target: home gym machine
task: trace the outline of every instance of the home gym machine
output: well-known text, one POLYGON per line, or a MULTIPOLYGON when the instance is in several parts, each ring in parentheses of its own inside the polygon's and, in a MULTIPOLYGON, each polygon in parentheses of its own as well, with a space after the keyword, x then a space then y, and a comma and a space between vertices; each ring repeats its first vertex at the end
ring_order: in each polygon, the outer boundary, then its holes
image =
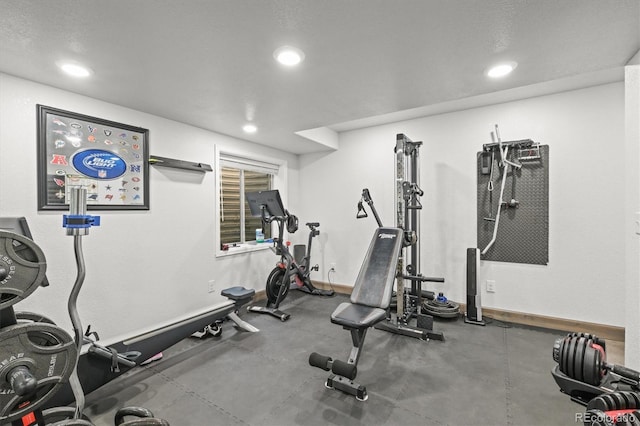
MULTIPOLYGON (((251 300, 255 291, 237 287, 224 290, 229 300, 222 305, 187 319, 108 345, 101 345, 87 337, 88 331, 83 335, 75 305, 85 274, 81 237, 88 234, 89 227, 99 225, 99 217, 86 215, 86 190, 82 188, 71 188, 70 214, 62 220, 68 235, 73 235, 78 274, 68 305, 76 337, 75 339, 44 316, 27 312, 14 312, 13 306, 31 294, 46 281, 46 259, 40 247, 32 241, 26 218, 0 218, 0 424, 16 426, 73 425, 92 425, 82 413, 84 394, 96 389, 190 335, 195 331, 222 318, 234 316, 237 309, 251 300), (65 406, 76 400, 76 406, 65 406)), ((154 418, 152 413, 140 407, 125 407, 116 414, 116 425, 128 426, 139 425, 168 425, 166 421, 154 418), (133 415, 136 419, 126 420, 133 415)))
MULTIPOLYGON (((419 148, 423 142, 413 142, 403 134, 397 134, 394 151, 396 155, 395 170, 396 193, 395 200, 396 226, 403 230, 403 248, 398 262, 397 291, 397 304, 395 318, 389 310, 386 322, 382 322, 376 325, 378 329, 420 339, 426 339, 445 340, 442 332, 433 331, 433 316, 425 313, 425 301, 427 295, 422 288, 423 282, 445 282, 444 278, 422 276, 420 269, 420 245, 419 238, 420 230, 419 213, 422 208, 420 201, 423 192, 419 185, 419 148), (410 321, 416 317, 416 326, 411 326, 410 321), (410 287, 404 284, 410 282, 410 287)), ((358 207, 357 218, 367 217, 363 202, 368 203, 380 228, 382 223, 376 211, 368 189, 364 189, 358 207)))
POLYGON ((278 190, 270 190, 245 194, 253 216, 261 217, 263 227, 275 221, 278 227, 278 237, 274 239, 274 252, 281 257, 274 269, 269 273, 266 284, 266 290, 267 302, 266 306, 252 306, 248 308, 249 311, 271 315, 283 321, 290 319, 290 314, 279 310, 279 305, 283 302, 292 286, 310 295, 334 296, 334 291, 316 288, 311 281, 310 277, 311 271, 318 271, 318 265, 311 266, 311 249, 313 238, 320 234, 318 228, 321 224, 314 222, 305 224, 309 229, 308 245, 295 245, 293 256, 289 250, 289 242, 284 243, 284 227, 290 233, 295 233, 298 228, 298 220, 296 216, 288 212, 284 207, 278 190))
POLYGON ((563 393, 569 395, 572 400, 588 408, 583 419, 585 425, 631 425, 640 423, 640 376, 639 372, 623 366, 606 363, 606 344, 605 340, 589 333, 569 333, 564 337, 555 340, 553 347, 553 359, 557 363, 552 369, 551 374, 563 393))
POLYGON ((363 202, 368 204, 378 225, 354 285, 349 302, 341 303, 331 315, 331 322, 340 325, 351 333, 352 348, 346 362, 314 352, 309 355, 309 365, 332 372, 325 383, 325 387, 338 390, 355 396, 357 400, 364 401, 368 399, 366 387, 356 382, 357 368, 367 331, 371 327, 425 340, 432 338, 444 341, 443 334, 432 331, 433 317, 422 313, 422 282, 444 282, 443 278, 422 277, 419 267, 419 250, 411 250, 405 274, 403 250, 408 247, 416 247, 418 240, 419 228, 417 212, 421 207, 418 197, 423 194, 418 185, 418 149, 422 142, 413 142, 402 134, 398 134, 395 150, 397 158, 396 167, 397 196, 396 201, 397 227, 383 227, 368 189, 363 190, 356 218, 368 217, 363 202), (392 317, 390 306, 395 282, 397 282, 397 315, 392 317), (410 326, 409 322, 414 314, 417 318, 417 327, 410 326), (404 287, 405 279, 413 284, 411 289, 404 287))

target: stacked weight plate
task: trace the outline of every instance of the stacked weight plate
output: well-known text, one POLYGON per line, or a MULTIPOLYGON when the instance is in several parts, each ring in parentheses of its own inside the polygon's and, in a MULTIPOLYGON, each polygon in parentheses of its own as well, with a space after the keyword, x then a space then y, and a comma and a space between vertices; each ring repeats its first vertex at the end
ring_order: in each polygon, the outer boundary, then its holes
POLYGON ((0 326, 0 424, 5 425, 22 418, 37 410, 67 382, 74 368, 77 352, 75 343, 69 334, 42 315, 25 312, 14 313, 14 306, 32 294, 45 279, 46 261, 43 251, 33 241, 21 235, 0 230, 0 317, 1 321, 0 326))

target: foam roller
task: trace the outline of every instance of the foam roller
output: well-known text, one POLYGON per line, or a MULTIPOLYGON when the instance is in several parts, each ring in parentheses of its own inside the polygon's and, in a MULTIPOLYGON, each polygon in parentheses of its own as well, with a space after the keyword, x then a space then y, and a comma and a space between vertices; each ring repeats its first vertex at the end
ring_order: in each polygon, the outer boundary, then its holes
POLYGON ((320 368, 326 371, 330 371, 330 363, 332 362, 332 358, 328 356, 324 356, 315 352, 312 352, 309 357, 309 365, 320 368))
POLYGON ((350 364, 339 360, 334 360, 332 367, 332 372, 337 375, 342 376, 351 380, 355 379, 357 372, 357 368, 354 364, 350 364))

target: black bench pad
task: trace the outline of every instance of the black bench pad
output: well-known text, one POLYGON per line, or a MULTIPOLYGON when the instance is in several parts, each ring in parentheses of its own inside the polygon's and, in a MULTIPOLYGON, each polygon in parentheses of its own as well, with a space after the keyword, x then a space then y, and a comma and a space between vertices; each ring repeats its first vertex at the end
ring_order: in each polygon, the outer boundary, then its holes
POLYGON ((241 286, 236 286, 229 288, 221 290, 221 295, 233 300, 238 300, 246 298, 252 298, 255 294, 255 289, 247 289, 241 286))
POLYGON ((334 311, 331 316, 331 322, 349 328, 359 329, 371 327, 372 326, 386 317, 386 311, 380 308, 354 304, 346 302, 339 305, 334 311))

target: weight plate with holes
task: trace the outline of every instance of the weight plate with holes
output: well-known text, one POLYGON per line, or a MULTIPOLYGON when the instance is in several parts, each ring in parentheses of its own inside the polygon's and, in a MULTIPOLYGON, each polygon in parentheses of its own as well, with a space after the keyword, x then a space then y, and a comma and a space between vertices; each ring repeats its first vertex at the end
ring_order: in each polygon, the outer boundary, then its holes
POLYGON ((267 279, 266 287, 266 291, 267 297, 268 302, 272 304, 276 302, 281 286, 284 285, 284 290, 281 298, 280 303, 285 299, 289 291, 290 283, 284 283, 285 274, 285 270, 276 266, 270 273, 267 279))
POLYGON ((0 311, 24 299, 34 292, 44 279, 46 270, 46 260, 43 252, 38 245, 28 238, 11 232, 0 230, 0 311))
POLYGON ((434 316, 442 318, 457 318, 459 315, 459 304, 455 302, 447 300, 446 302, 442 302, 435 299, 423 302, 422 307, 424 311, 428 314, 434 316))
POLYGON ((54 321, 43 315, 31 312, 23 311, 18 311, 14 313, 18 323, 46 323, 55 325, 54 321))
POLYGON ((65 331, 57 326, 45 323, 24 323, 10 326, 0 329, 0 394, 0 424, 5 424, 22 417, 38 408, 59 390, 68 380, 75 366, 77 354, 76 346, 72 337, 65 331), (17 395, 6 380, 7 374, 18 366, 25 366, 36 380, 35 392, 31 395, 23 396, 17 395))

